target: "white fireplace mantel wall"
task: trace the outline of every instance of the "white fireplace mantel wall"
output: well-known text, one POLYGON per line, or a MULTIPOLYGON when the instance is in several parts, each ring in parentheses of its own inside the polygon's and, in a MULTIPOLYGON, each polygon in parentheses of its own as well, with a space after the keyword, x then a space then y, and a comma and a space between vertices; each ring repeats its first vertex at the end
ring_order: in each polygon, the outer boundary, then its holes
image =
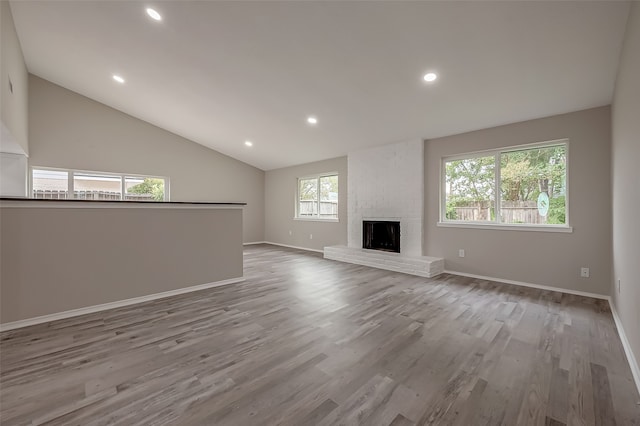
POLYGON ((422 140, 415 140, 349 153, 348 158, 348 247, 353 248, 362 248, 362 220, 389 220, 400 221, 401 233, 401 256, 422 256, 424 180, 424 161, 423 150, 424 144, 422 140))

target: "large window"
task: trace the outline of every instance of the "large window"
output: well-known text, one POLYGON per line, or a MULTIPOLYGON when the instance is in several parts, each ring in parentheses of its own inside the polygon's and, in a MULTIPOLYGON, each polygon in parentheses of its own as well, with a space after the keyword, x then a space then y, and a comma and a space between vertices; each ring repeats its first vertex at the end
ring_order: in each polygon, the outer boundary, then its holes
POLYGON ((540 226, 547 225, 561 227, 568 227, 567 204, 567 165, 568 145, 567 140, 549 143, 532 145, 446 158, 443 159, 443 195, 441 221, 445 223, 462 223, 485 224, 540 226))
POLYGON ((32 198, 43 199, 70 199, 103 200, 150 201, 169 201, 168 178, 122 174, 41 168, 32 168, 31 179, 31 190, 32 198))
POLYGON ((297 192, 297 197, 296 218, 303 219, 338 220, 338 174, 323 174, 323 175, 301 178, 298 179, 297 192))

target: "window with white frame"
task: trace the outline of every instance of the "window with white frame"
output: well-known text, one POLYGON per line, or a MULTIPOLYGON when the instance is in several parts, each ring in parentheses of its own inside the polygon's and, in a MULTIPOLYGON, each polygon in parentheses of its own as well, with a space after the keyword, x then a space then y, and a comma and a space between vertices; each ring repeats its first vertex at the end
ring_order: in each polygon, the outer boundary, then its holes
POLYGON ((442 199, 441 222, 486 224, 541 226, 568 226, 567 180, 568 140, 550 142, 443 158, 442 171, 442 199))
POLYGON ((75 199, 125 201, 169 201, 168 178, 130 174, 122 174, 36 167, 32 167, 31 172, 31 197, 38 199, 75 199))
POLYGON ((338 220, 338 173, 325 174, 301 178, 298 179, 297 191, 296 218, 303 219, 332 220, 338 220))

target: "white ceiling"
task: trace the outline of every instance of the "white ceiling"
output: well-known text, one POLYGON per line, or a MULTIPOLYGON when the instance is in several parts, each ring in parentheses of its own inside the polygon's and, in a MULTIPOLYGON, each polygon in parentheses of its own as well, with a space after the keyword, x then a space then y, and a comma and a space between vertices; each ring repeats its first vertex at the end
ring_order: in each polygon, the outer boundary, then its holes
POLYGON ((11 6, 29 72, 264 170, 340 156, 359 149, 416 138, 431 138, 608 104, 611 100, 629 6, 628 2, 250 2, 162 1, 12 1, 11 6), (163 22, 151 21, 143 11, 150 4, 163 15, 163 22), (421 76, 432 69, 440 75, 434 84, 424 84, 421 76), (306 115, 316 115, 320 123, 313 128, 306 123, 306 115), (127 82, 121 86, 110 78, 113 73, 121 74, 127 82), (251 149, 243 145, 247 138, 255 143, 251 149))

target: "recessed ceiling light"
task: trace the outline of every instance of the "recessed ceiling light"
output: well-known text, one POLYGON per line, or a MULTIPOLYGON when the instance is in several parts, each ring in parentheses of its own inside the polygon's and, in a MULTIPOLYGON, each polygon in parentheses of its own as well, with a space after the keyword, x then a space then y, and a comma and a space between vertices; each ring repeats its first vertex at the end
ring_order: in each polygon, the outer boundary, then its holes
POLYGON ((429 72, 423 76, 423 79, 427 82, 432 82, 436 80, 438 75, 432 72, 429 72))
POLYGON ((248 147, 254 146, 253 145, 253 143, 252 142, 247 140, 247 141, 244 142, 244 144, 248 147))
POLYGON ((313 125, 317 124, 318 121, 316 117, 312 116, 309 116, 307 119, 307 121, 308 123, 313 125))
POLYGON ((148 16, 157 21, 161 21, 162 20, 162 16, 155 10, 151 8, 147 8, 145 12, 149 15, 148 16))
POLYGON ((112 77, 116 82, 123 84, 125 81, 125 79, 119 75, 114 74, 112 77))

